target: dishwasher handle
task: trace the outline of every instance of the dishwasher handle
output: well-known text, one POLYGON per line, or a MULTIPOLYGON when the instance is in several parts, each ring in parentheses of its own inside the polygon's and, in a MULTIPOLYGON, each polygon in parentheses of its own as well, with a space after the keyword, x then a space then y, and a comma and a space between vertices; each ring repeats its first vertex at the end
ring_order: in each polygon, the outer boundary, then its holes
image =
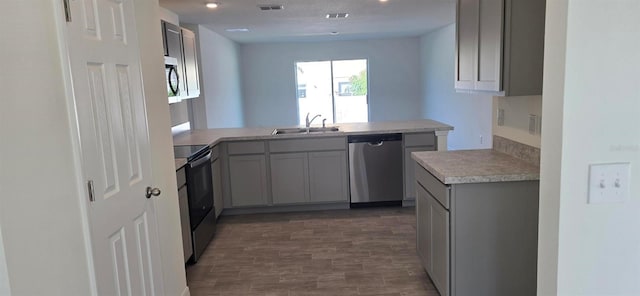
POLYGON ((378 147, 383 146, 384 142, 385 141, 380 140, 382 141, 376 142, 378 143, 374 143, 368 142, 367 144, 372 147, 378 147))

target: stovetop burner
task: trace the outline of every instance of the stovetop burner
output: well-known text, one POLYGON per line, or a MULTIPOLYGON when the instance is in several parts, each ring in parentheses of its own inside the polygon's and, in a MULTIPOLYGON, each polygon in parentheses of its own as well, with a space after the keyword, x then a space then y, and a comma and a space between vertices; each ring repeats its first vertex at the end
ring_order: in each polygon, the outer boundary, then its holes
POLYGON ((208 145, 182 145, 178 146, 174 146, 174 156, 177 158, 187 158, 189 162, 190 161, 196 158, 207 151, 209 149, 208 145))

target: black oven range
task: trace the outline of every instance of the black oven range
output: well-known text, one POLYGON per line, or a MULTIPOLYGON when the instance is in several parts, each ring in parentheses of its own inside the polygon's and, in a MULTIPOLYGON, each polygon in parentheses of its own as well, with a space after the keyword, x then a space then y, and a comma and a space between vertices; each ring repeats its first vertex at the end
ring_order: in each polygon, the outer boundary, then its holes
POLYGON ((191 237, 193 248, 193 255, 190 261, 196 263, 215 234, 216 224, 214 205, 212 181, 211 156, 211 151, 209 146, 205 145, 186 145, 184 146, 174 146, 174 154, 176 158, 187 158, 188 162, 185 167, 189 208, 189 218, 191 229, 191 237))

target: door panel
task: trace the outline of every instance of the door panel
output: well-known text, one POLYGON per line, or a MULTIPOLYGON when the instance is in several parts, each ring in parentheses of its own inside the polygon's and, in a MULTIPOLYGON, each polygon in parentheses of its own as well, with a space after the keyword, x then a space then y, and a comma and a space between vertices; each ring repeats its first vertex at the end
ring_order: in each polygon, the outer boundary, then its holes
POLYGON ((475 56, 477 40, 478 12, 478 0, 459 0, 457 10, 458 25, 456 29, 457 36, 456 41, 456 73, 455 88, 470 90, 474 88, 475 75, 474 74, 476 61, 475 56))
POLYGON ((449 296, 449 281, 450 275, 449 270, 450 266, 449 243, 450 239, 449 222, 449 213, 434 197, 427 193, 429 197, 431 237, 430 238, 430 249, 432 261, 431 265, 432 269, 431 277, 434 283, 440 292, 442 296, 449 296))
POLYGON ((270 166, 271 168, 271 177, 273 204, 284 204, 303 203, 309 201, 309 174, 307 153, 286 153, 284 154, 272 154, 270 166))
POLYGON ((489 91, 501 91, 502 54, 503 8, 504 0, 479 0, 478 29, 477 65, 477 73, 476 90, 489 91))
POLYGON ((122 123, 125 130, 128 131, 125 135, 126 150, 128 175, 129 184, 132 185, 142 180, 142 176, 140 175, 142 164, 140 157, 140 150, 138 134, 134 127, 138 123, 137 119, 137 115, 134 111, 135 107, 132 100, 130 82, 129 67, 125 65, 117 65, 116 69, 118 76, 118 91, 120 102, 122 118, 122 123))
POLYGON ((266 173, 266 160, 264 155, 244 155, 240 156, 229 156, 229 168, 231 191, 232 206, 255 206, 267 204, 266 173))
POLYGON ((70 2, 73 21, 67 24, 74 99, 81 149, 83 178, 87 185, 92 181, 94 201, 87 204, 95 282, 99 295, 154 295, 159 288, 161 274, 156 219, 152 200, 145 198, 146 187, 151 185, 150 147, 147 126, 134 15, 132 0, 74 0, 70 2))
POLYGON ((310 198, 311 202, 323 202, 340 201, 344 202, 348 201, 347 172, 346 152, 342 151, 333 151, 331 152, 312 152, 308 154, 309 162, 309 172, 310 198))

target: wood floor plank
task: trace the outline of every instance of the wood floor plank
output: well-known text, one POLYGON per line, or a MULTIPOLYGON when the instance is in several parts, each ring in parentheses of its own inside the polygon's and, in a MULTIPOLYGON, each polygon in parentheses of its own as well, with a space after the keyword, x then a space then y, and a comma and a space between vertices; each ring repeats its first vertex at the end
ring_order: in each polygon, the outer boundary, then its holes
POLYGON ((309 212, 222 216, 215 237, 197 264, 187 267, 187 280, 192 296, 240 295, 247 296, 279 295, 288 296, 339 296, 343 295, 434 296, 439 295, 421 266, 415 250, 415 214, 413 208, 399 208, 395 207, 309 212))

